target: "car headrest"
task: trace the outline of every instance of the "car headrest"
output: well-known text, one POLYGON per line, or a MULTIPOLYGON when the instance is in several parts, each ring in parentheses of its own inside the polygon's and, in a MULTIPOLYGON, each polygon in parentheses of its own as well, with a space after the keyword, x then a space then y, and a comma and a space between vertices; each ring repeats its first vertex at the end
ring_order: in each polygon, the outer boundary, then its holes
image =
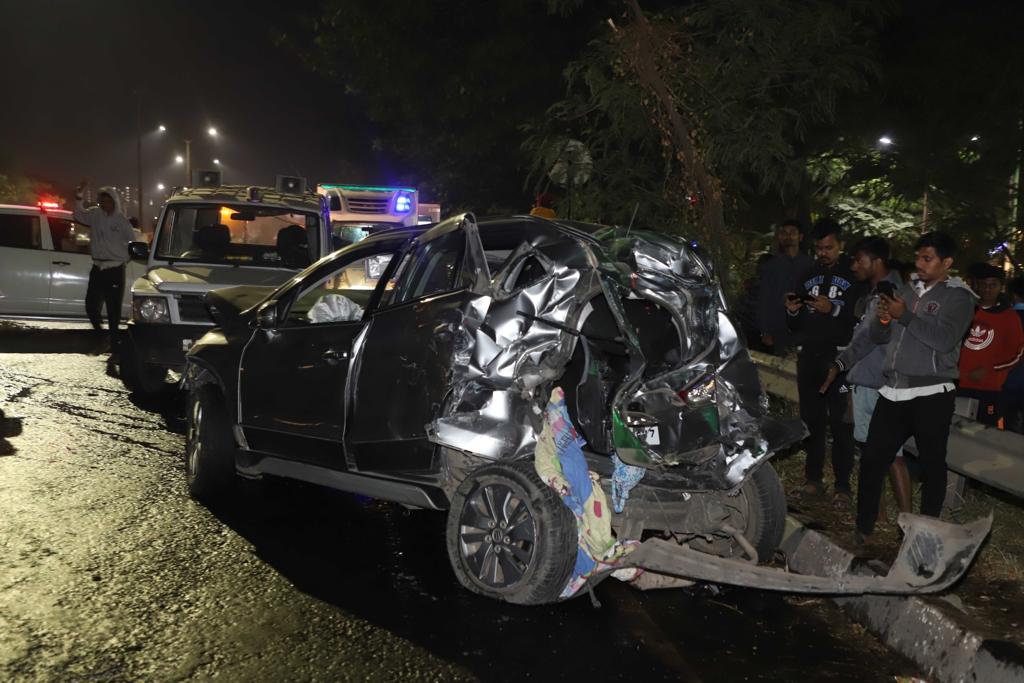
POLYGON ((308 246, 306 230, 300 226, 290 225, 279 230, 276 237, 276 245, 279 253, 285 250, 297 247, 305 248, 308 246))
POLYGON ((192 241, 196 247, 205 250, 225 250, 230 243, 230 232, 228 226, 221 224, 202 226, 197 229, 192 241))

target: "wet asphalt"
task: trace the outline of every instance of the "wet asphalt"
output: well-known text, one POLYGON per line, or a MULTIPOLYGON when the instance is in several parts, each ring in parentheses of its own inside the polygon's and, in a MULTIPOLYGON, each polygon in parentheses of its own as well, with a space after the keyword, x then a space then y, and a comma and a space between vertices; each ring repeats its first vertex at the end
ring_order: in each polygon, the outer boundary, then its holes
POLYGON ((458 587, 449 567, 443 540, 444 516, 288 482, 243 482, 233 499, 212 510, 193 502, 185 491, 183 399, 172 391, 158 401, 142 403, 127 395, 92 334, 78 325, 0 323, 0 407, 23 420, 23 434, 10 440, 17 452, 0 457, 0 679, 5 680, 441 680, 558 679, 720 681, 886 681, 918 674, 915 667, 854 625, 828 601, 745 590, 704 587, 641 593, 610 579, 596 588, 599 610, 586 597, 550 607, 517 607, 480 598, 458 587))

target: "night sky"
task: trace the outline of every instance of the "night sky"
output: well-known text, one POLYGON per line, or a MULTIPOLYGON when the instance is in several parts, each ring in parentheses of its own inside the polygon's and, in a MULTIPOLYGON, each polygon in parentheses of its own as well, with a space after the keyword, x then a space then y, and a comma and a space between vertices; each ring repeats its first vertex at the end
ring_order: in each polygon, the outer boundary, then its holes
POLYGON ((209 167, 214 156, 222 160, 226 182, 272 184, 276 173, 303 174, 311 181, 389 182, 387 167, 369 153, 372 130, 339 89, 309 72, 289 50, 274 46, 273 35, 312 1, 273 3, 262 0, 219 0, 215 2, 96 0, 88 3, 69 0, 0 1, 0 46, 3 105, 0 109, 0 168, 50 182, 66 194, 85 175, 94 184, 136 184, 136 108, 142 100, 144 188, 153 199, 156 183, 182 184, 185 171, 173 163, 174 153, 184 153, 183 137, 192 137, 192 168, 209 167), (214 144, 205 132, 212 124, 221 134, 214 144), (155 133, 160 122, 168 127, 166 134, 155 133))

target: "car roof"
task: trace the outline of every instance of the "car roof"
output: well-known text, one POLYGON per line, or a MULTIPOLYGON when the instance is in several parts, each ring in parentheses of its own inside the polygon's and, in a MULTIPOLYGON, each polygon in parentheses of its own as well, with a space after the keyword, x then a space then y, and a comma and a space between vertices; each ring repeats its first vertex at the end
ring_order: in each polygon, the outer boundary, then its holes
MULTIPOLYGON (((512 215, 510 216, 490 216, 478 219, 477 225, 482 234, 513 231, 527 225, 544 227, 597 244, 596 240, 592 233, 609 226, 572 221, 551 220, 535 216, 523 215, 512 215)), ((379 241, 417 237, 439 224, 433 223, 414 226, 398 226, 381 230, 356 243, 360 245, 370 245, 379 241)))
POLYGON ((27 211, 36 213, 51 214, 59 214, 62 216, 71 216, 73 212, 63 209, 43 208, 38 206, 6 204, 0 204, 0 211, 16 210, 21 211, 27 211))
POLYGON ((321 207, 321 196, 313 193, 302 194, 284 193, 270 187, 243 185, 225 185, 214 187, 177 188, 173 195, 167 200, 167 204, 182 202, 220 203, 225 202, 249 204, 256 206, 269 206, 283 208, 319 211, 321 207), (261 198, 259 201, 249 201, 250 188, 259 189, 261 198))

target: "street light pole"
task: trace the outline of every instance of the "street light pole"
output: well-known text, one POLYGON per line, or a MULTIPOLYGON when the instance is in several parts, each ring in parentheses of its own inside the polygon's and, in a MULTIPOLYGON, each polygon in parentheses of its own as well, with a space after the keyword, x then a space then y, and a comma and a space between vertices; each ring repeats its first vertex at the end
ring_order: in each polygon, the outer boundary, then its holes
POLYGON ((191 181, 191 168, 190 151, 191 139, 185 139, 185 173, 186 177, 185 182, 185 186, 188 187, 191 181))
POLYGON ((145 230, 145 222, 143 217, 144 205, 142 158, 142 101, 141 92, 136 91, 137 103, 137 193, 139 230, 145 230))

